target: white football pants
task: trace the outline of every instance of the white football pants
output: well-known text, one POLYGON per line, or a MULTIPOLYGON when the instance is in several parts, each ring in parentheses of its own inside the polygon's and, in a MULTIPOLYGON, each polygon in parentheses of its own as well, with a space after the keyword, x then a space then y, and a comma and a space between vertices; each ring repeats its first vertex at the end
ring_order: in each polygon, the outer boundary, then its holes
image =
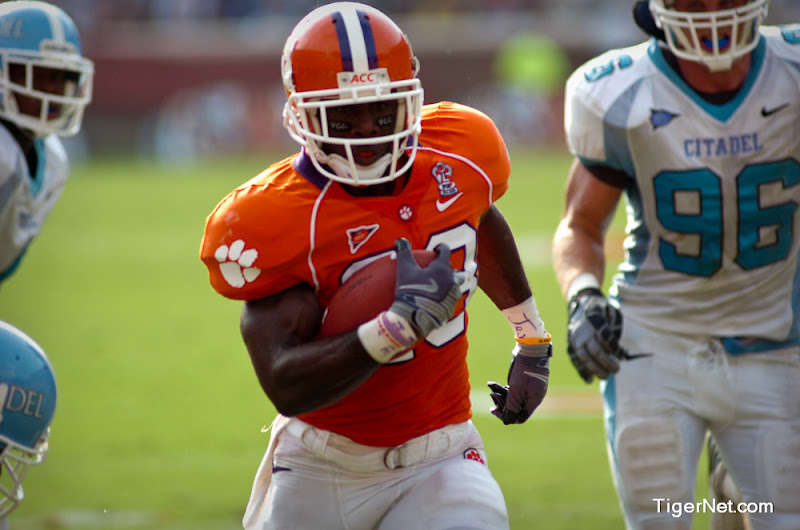
MULTIPOLYGON (((695 488, 698 462, 708 429, 715 436, 724 460, 744 499, 749 505, 740 507, 748 514, 753 529, 800 530, 800 347, 755 354, 733 355, 725 353, 719 340, 706 337, 685 337, 646 328, 628 319, 624 326, 622 344, 631 353, 653 353, 652 357, 622 361, 620 371, 602 383, 609 460, 628 529, 690 529, 694 506, 687 508, 683 503, 695 504, 695 488)), ((707 504, 699 509, 712 513, 707 504)))
POLYGON ((243 523, 246 529, 301 529, 406 530, 469 529, 498 530, 510 528, 503 494, 486 465, 486 455, 481 437, 471 422, 449 425, 394 448, 380 448, 360 445, 345 437, 316 428, 295 418, 279 416, 273 424, 270 445, 257 473, 243 523))

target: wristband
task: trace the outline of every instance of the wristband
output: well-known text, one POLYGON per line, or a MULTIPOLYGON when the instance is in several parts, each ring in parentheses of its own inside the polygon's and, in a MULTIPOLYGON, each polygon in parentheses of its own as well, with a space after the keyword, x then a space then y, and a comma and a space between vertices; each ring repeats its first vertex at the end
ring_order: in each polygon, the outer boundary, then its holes
POLYGON ((516 340, 519 344, 530 345, 547 345, 551 343, 551 336, 548 332, 546 337, 524 337, 516 338, 516 340))
POLYGON ((503 313, 514 331, 515 338, 518 342, 526 344, 550 344, 550 335, 545 329, 544 324, 538 311, 534 298, 532 297, 515 306, 502 310, 503 313))
POLYGON ((569 301, 580 291, 587 288, 591 288, 600 289, 600 285, 598 279, 591 273, 585 272, 576 276, 569 284, 567 291, 566 299, 569 301))
POLYGON ((357 330, 358 337, 368 354, 376 361, 381 364, 385 364, 390 361, 398 354, 406 351, 412 347, 417 340, 417 337, 407 320, 401 316, 391 311, 383 311, 373 319, 359 326, 357 330))

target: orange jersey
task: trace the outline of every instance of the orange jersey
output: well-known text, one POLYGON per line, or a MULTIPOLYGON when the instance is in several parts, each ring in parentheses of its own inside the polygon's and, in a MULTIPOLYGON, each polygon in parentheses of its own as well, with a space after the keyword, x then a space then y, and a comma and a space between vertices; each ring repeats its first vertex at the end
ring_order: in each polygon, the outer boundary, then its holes
MULTIPOLYGON (((405 236, 414 248, 431 250, 440 243, 447 243, 452 250, 452 265, 468 272, 466 302, 477 287, 477 230, 482 214, 507 190, 510 165, 506 146, 491 119, 470 107, 446 102, 424 106, 419 149, 406 187, 394 196, 354 197, 341 185, 318 174, 303 152, 279 162, 230 193, 208 217, 201 252, 215 290, 230 299, 253 300, 272 295, 301 282, 313 286, 324 308, 338 287, 357 269, 392 251, 395 239, 405 236)), ((301 415, 301 419, 319 428, 330 430, 369 446, 393 446, 448 424, 465 421, 471 417, 467 361, 466 312, 462 310, 446 324, 432 333, 406 359, 383 366, 356 390, 332 405, 301 415)))

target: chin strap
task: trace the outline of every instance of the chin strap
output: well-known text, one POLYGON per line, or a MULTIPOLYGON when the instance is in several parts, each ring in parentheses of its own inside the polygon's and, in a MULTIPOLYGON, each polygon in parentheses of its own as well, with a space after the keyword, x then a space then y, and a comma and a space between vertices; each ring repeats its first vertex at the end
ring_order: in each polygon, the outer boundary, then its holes
POLYGON ((648 0, 639 0, 634 4, 633 11, 633 17, 635 22, 639 28, 649 35, 657 38, 658 40, 665 41, 665 35, 663 30, 657 26, 656 22, 650 9, 648 0))
POLYGON ((383 176, 392 160, 392 153, 387 153, 377 160, 368 166, 364 166, 350 163, 346 158, 336 154, 326 154, 318 161, 324 164, 328 165, 335 174, 346 179, 351 179, 356 183, 360 185, 368 184, 377 179, 383 176), (356 175, 351 174, 355 171, 356 175))

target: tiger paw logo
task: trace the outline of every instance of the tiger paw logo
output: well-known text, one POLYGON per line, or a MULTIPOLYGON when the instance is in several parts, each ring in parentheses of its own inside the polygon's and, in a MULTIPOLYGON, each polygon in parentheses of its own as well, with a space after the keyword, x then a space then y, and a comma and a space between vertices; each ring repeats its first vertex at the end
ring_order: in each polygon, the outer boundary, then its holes
POLYGON ((258 251, 254 249, 245 250, 245 242, 241 239, 232 243, 230 247, 226 245, 222 245, 216 249, 214 256, 220 264, 220 271, 227 282, 234 288, 242 288, 247 283, 253 282, 261 273, 260 269, 252 266, 258 256, 258 251))

